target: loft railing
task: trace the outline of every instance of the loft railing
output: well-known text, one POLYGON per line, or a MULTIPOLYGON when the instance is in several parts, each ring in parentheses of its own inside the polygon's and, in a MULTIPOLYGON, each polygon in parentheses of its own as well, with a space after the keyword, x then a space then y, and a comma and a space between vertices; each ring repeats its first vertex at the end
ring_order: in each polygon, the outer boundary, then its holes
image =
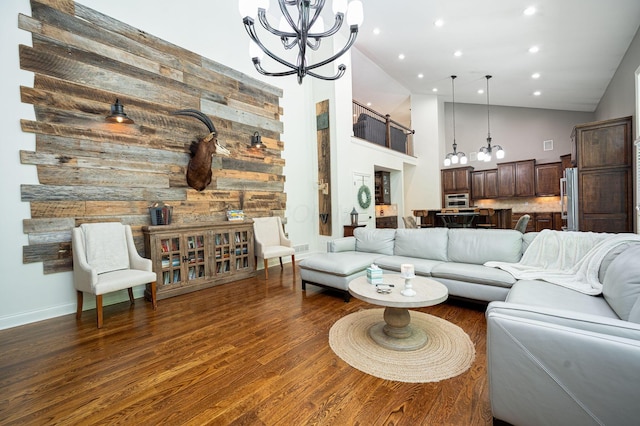
POLYGON ((389 114, 384 115, 362 104, 355 100, 352 101, 353 120, 353 131, 355 137, 366 140, 372 143, 386 147, 390 149, 410 155, 413 155, 413 142, 412 137, 415 131, 391 119, 389 114))

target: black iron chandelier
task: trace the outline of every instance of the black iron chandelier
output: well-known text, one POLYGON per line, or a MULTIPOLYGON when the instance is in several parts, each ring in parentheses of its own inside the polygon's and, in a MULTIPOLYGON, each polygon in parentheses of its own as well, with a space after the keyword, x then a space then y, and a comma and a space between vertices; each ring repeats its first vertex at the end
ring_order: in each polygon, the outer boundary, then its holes
POLYGON ((455 75, 451 75, 452 85, 452 108, 453 130, 453 152, 447 154, 444 160, 444 166, 449 166, 452 164, 457 164, 459 163, 463 165, 467 163, 467 158, 464 152, 458 152, 457 149, 456 137, 455 126, 455 91, 454 80, 458 77, 455 75))
POLYGON ((496 145, 492 146, 491 143, 492 140, 490 132, 490 116, 489 93, 489 79, 493 77, 490 75, 485 75, 487 86, 486 92, 487 96, 487 119, 488 125, 487 142, 487 146, 482 146, 479 150, 477 157, 478 160, 487 162, 491 161, 492 157, 492 153, 495 149, 496 158, 500 159, 504 158, 505 154, 504 150, 500 145, 496 145))
POLYGON ((336 80, 344 75, 346 67, 343 63, 339 65, 337 73, 331 77, 318 74, 314 70, 332 62, 344 54, 355 42, 359 27, 362 23, 363 15, 362 1, 358 0, 333 0, 332 8, 335 15, 335 20, 333 26, 325 32, 322 15, 326 0, 277 0, 282 14, 278 29, 270 25, 266 17, 266 11, 269 4, 268 0, 241 0, 239 5, 245 28, 251 39, 259 48, 251 52, 252 60, 257 71, 265 76, 280 76, 297 75, 298 83, 302 84, 302 79, 307 75, 324 80, 336 80), (312 64, 307 63, 307 49, 316 50, 320 47, 322 39, 336 34, 340 29, 345 18, 345 12, 350 29, 349 37, 344 47, 338 52, 325 60, 312 64), (281 58, 268 49, 259 38, 255 26, 255 9, 257 5, 257 18, 264 29, 275 36, 279 37, 285 50, 290 50, 298 46, 298 56, 295 64, 281 58), (289 69, 281 72, 268 72, 261 67, 261 57, 263 53, 289 69))

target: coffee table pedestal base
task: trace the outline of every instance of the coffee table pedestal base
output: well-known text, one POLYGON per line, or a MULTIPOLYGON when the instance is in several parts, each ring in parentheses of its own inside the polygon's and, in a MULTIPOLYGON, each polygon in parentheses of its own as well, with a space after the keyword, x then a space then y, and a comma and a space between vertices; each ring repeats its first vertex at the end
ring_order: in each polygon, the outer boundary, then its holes
POLYGON ((369 335, 377 344, 388 349, 400 351, 410 351, 419 349, 426 345, 427 341, 427 335, 422 329, 411 327, 409 309, 401 308, 386 307, 383 316, 385 321, 372 325, 369 330, 369 335))

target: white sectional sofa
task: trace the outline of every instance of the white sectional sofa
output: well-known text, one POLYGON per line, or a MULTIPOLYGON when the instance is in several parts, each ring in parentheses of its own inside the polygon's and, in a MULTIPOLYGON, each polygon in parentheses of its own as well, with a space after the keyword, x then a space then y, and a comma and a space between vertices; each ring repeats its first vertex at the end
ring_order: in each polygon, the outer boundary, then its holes
POLYGON ((376 229, 356 228, 353 236, 338 239, 328 242, 328 252, 314 255, 299 263, 303 289, 309 284, 332 288, 345 292, 345 300, 349 299, 348 284, 351 280, 365 273, 367 267, 374 263, 386 271, 399 271, 402 263, 414 263, 416 275, 434 278, 447 286, 450 295, 482 301, 505 300, 507 293, 516 280, 509 272, 482 265, 488 261, 518 262, 522 256, 523 234, 514 230, 452 229, 444 228, 403 229, 376 229))
POLYGON ((487 308, 487 358, 491 406, 494 418, 515 425, 637 425, 640 418, 640 269, 640 236, 635 234, 608 234, 574 233, 583 246, 574 249, 582 252, 574 266, 564 265, 569 248, 561 243, 570 233, 520 233, 512 230, 440 229, 366 230, 358 227, 354 237, 340 238, 329 243, 327 252, 305 259, 300 265, 303 286, 317 284, 346 291, 349 280, 365 273, 368 264, 375 263, 389 271, 399 271, 401 263, 414 263, 416 274, 430 277, 443 283, 449 288, 450 295, 490 302, 487 308), (573 275, 563 277, 545 270, 546 263, 554 266, 556 272, 566 267, 573 275), (530 264, 534 251, 540 257, 538 270, 530 264), (508 270, 484 266, 485 262, 508 270))

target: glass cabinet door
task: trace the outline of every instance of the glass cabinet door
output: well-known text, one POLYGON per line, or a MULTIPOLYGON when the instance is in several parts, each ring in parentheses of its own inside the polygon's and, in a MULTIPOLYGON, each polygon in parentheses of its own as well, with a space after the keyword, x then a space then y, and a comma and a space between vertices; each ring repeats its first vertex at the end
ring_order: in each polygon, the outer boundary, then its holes
POLYGON ((162 278, 162 285, 168 285, 180 282, 182 280, 181 261, 181 242, 179 236, 170 236, 172 237, 160 238, 160 242, 162 254, 161 256, 162 278))
POLYGON ((222 232, 215 232, 214 237, 214 267, 216 276, 217 275, 231 272, 231 250, 230 231, 224 231, 222 232))
POLYGON ((206 264, 206 253, 205 234, 196 234, 194 235, 189 235, 185 236, 185 253, 186 274, 188 280, 194 280, 203 278, 207 275, 206 264))
POLYGON ((251 233, 247 230, 240 231, 234 231, 234 244, 235 266, 235 270, 238 271, 244 270, 252 268, 252 263, 249 254, 249 244, 252 244, 251 233))

